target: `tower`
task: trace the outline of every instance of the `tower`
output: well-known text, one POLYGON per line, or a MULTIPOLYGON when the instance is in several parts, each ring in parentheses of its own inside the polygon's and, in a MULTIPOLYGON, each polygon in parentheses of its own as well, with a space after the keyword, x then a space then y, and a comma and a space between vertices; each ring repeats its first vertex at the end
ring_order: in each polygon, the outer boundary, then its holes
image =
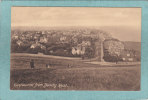
POLYGON ((105 39, 103 35, 104 34, 99 34, 98 39, 95 43, 95 57, 97 61, 104 62, 104 58, 103 60, 104 54, 103 47, 103 43, 105 39))

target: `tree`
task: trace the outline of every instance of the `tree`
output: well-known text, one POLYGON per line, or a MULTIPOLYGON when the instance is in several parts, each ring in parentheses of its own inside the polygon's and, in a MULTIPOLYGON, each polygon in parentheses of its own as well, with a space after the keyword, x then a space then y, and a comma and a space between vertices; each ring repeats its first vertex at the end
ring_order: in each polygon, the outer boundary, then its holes
POLYGON ((89 46, 87 48, 86 46, 85 52, 84 56, 85 54, 85 57, 89 58, 93 58, 94 52, 93 48, 89 46))
POLYGON ((105 40, 104 43, 104 60, 106 61, 117 62, 121 60, 121 54, 124 49, 124 44, 118 40, 116 39, 108 39, 110 40, 105 40))

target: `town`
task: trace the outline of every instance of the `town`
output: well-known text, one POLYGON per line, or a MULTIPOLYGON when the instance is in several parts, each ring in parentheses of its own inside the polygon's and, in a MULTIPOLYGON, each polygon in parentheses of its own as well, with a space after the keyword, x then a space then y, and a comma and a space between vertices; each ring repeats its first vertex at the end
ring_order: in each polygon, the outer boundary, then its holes
POLYGON ((131 46, 127 46, 128 42, 121 41, 111 36, 111 34, 98 29, 94 29, 85 28, 81 29, 55 29, 40 31, 32 31, 12 30, 11 34, 11 52, 14 53, 25 53, 38 54, 51 55, 69 57, 80 57, 83 59, 88 59, 93 58, 98 61, 116 62, 120 61, 127 62, 133 62, 140 61, 140 56, 141 56, 140 52, 141 51, 134 48, 131 48, 131 46))

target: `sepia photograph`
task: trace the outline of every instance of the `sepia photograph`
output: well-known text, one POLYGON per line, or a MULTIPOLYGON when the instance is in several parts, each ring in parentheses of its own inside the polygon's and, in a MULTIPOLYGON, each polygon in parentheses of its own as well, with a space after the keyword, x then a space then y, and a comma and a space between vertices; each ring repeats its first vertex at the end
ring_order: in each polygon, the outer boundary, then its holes
POLYGON ((10 67, 10 89, 13 90, 73 90, 80 91, 78 90, 95 91, 140 91, 141 77, 141 8, 137 8, 95 7, 11 7, 11 44, 10 67))

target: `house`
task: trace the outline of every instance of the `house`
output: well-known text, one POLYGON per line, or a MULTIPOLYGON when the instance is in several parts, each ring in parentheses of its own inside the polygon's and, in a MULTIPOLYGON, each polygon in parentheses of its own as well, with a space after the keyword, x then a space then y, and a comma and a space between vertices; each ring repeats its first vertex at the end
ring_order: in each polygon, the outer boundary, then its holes
POLYGON ((80 45, 79 45, 75 47, 72 47, 72 54, 75 55, 81 55, 85 54, 85 47, 80 45))
POLYGON ((72 47, 72 54, 74 55, 78 54, 76 55, 84 55, 85 53, 85 51, 86 47, 91 45, 90 41, 81 41, 83 42, 74 47, 72 47))
POLYGON ((39 43, 35 43, 31 45, 30 48, 34 49, 35 48, 41 45, 39 43))
POLYGON ((63 35, 61 38, 60 36, 60 41, 65 41, 66 39, 65 35, 64 37, 63 35))
POLYGON ((76 55, 77 51, 78 50, 74 47, 72 47, 72 54, 75 55, 76 55))
POLYGON ((19 40, 16 42, 19 46, 23 43, 23 42, 19 40))
POLYGON ((43 37, 40 37, 40 41, 38 42, 43 43, 47 43, 48 42, 47 38, 43 37))
POLYGON ((134 54, 135 53, 130 50, 124 50, 121 54, 122 60, 128 62, 136 61, 135 57, 137 56, 134 54))
POLYGON ((16 35, 12 36, 13 39, 17 39, 20 38, 16 35))

